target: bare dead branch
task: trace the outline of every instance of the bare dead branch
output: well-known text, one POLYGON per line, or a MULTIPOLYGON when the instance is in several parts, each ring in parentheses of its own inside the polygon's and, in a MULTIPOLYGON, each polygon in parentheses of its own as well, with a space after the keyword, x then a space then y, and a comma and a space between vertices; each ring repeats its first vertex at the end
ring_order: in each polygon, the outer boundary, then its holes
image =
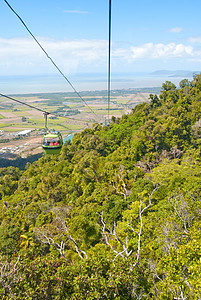
POLYGON ((149 195, 149 204, 142 209, 142 206, 143 202, 140 202, 139 211, 140 224, 140 228, 138 233, 134 230, 132 228, 129 224, 127 224, 131 230, 133 230, 134 233, 137 233, 138 237, 138 241, 137 256, 136 261, 133 265, 132 269, 134 269, 134 268, 138 263, 140 258, 141 244, 141 240, 143 224, 142 214, 151 206, 151 202, 153 193, 158 189, 158 186, 156 186, 154 190, 149 195))
POLYGON ((123 195, 125 200, 128 198, 126 197, 130 195, 129 194, 132 192, 126 188, 126 184, 123 178, 123 168, 125 167, 121 166, 120 173, 121 174, 117 174, 115 170, 115 176, 117 176, 119 180, 122 184, 122 187, 124 192, 123 192, 116 187, 115 184, 114 180, 112 181, 113 187, 116 190, 117 194, 123 195))
MULTIPOLYGON (((106 245, 108 245, 111 249, 116 255, 113 261, 115 261, 118 256, 120 256, 125 259, 127 260, 133 252, 132 250, 128 251, 129 246, 128 245, 127 236, 126 239, 126 243, 121 240, 117 234, 116 229, 116 225, 115 221, 114 224, 113 229, 110 230, 106 229, 106 224, 103 217, 103 213, 101 213, 100 216, 101 221, 102 225, 102 234, 104 238, 106 245), (114 238, 112 239, 116 241, 122 246, 123 250, 121 251, 117 251, 112 244, 109 239, 109 238, 114 238)), ((142 208, 144 203, 145 202, 141 201, 139 207, 139 211, 140 227, 138 231, 134 229, 131 225, 131 221, 126 223, 129 228, 130 228, 133 233, 137 234, 138 238, 137 255, 135 263, 131 266, 132 271, 138 263, 140 258, 141 246, 141 240, 143 225, 143 221, 142 216, 145 211, 151 206, 152 202, 152 196, 154 192, 158 189, 157 185, 154 190, 149 194, 148 193, 149 199, 149 201, 147 205, 143 208, 142 208)))
POLYGON ((64 209, 60 210, 59 208, 55 208, 54 210, 55 216, 55 222, 52 223, 53 227, 53 228, 55 232, 51 232, 51 231, 44 227, 35 229, 35 231, 38 237, 43 243, 48 243, 46 244, 52 245, 57 249, 66 262, 70 263, 70 261, 66 258, 65 253, 65 251, 69 245, 68 241, 72 242, 75 248, 75 250, 78 254, 82 260, 85 256, 86 260, 88 257, 85 251, 84 251, 80 249, 78 244, 75 240, 71 235, 65 219, 68 214, 67 213, 64 209))
POLYGON ((21 279, 21 274, 18 272, 20 269, 19 263, 20 255, 15 262, 8 262, 7 260, 4 262, 0 261, 0 284, 4 289, 4 294, 8 296, 9 293, 9 297, 13 299, 12 296, 12 285, 16 283, 21 279))
POLYGON ((65 242, 62 240, 61 239, 60 244, 54 240, 55 239, 50 236, 47 235, 49 234, 45 228, 41 229, 37 228, 36 230, 35 228, 35 232, 39 240, 40 240, 44 243, 54 246, 59 252, 62 257, 63 257, 66 262, 70 263, 70 262, 65 256, 65 242))
POLYGON ((73 238, 69 232, 69 228, 67 226, 65 218, 58 217, 60 216, 57 213, 56 219, 61 222, 62 227, 65 232, 67 239, 72 240, 70 241, 74 244, 76 251, 81 259, 85 258, 84 257, 84 255, 87 260, 88 258, 88 257, 85 251, 81 250, 78 245, 74 238, 73 238))
POLYGON ((192 221, 195 217, 195 216, 191 211, 187 202, 186 200, 185 202, 184 196, 181 194, 177 195, 174 195, 168 198, 168 199, 174 210, 176 214, 182 222, 184 227, 184 231, 187 235, 189 231, 188 228, 189 227, 192 225, 192 221))
POLYGON ((120 256, 127 260, 127 258, 131 255, 132 251, 132 250, 128 252, 128 246, 127 237, 126 239, 126 243, 122 243, 124 242, 117 236, 116 229, 116 224, 114 221, 114 226, 113 230, 107 231, 106 230, 106 226, 105 222, 103 218, 103 214, 104 213, 100 214, 101 220, 101 222, 103 226, 102 230, 102 234, 104 238, 106 243, 112 250, 116 255, 113 261, 115 261, 118 256, 120 256), (118 251, 114 249, 113 245, 109 242, 109 238, 107 237, 114 237, 114 240, 118 241, 121 245, 122 245, 123 249, 122 251, 118 251), (125 252, 125 256, 124 254, 125 252))

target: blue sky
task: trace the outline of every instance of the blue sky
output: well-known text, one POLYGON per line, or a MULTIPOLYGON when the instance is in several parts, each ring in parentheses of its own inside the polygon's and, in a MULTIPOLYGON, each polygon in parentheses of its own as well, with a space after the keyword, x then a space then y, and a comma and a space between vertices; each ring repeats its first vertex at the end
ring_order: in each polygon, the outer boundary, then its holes
MULTIPOLYGON (((171 70, 182 70, 201 71, 201 20, 200 16, 201 6, 201 0, 195 0, 191 2, 184 0, 173 1, 143 0, 139 1, 131 0, 112 0, 112 73, 151 72, 164 69, 171 70)), ((11 5, 21 17, 49 54, 66 75, 74 75, 82 73, 102 73, 107 72, 108 9, 109 0, 58 0, 54 1, 40 0, 8 0, 11 5)), ((0 76, 21 75, 56 74, 57 72, 25 29, 3 0, 0 0, 0 76)))

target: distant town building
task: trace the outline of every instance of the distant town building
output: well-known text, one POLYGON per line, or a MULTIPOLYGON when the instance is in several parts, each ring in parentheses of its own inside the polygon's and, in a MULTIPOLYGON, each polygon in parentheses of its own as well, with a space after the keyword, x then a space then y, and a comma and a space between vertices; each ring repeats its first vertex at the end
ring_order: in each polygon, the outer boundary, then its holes
POLYGON ((25 136, 32 132, 32 130, 24 130, 19 132, 15 135, 20 136, 25 136))

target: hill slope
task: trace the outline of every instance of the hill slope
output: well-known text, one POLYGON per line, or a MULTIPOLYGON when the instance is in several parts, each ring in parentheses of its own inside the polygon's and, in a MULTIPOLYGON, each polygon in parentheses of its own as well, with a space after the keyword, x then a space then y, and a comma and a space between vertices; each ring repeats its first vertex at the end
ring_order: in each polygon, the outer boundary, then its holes
POLYGON ((170 82, 164 82, 160 96, 150 95, 150 104, 144 103, 135 107, 130 115, 125 115, 120 118, 113 118, 109 127, 96 124, 92 128, 75 135, 71 144, 65 144, 59 156, 45 156, 27 167, 24 172, 12 167, 0 170, 1 199, 0 231, 1 279, 1 292, 4 299, 182 299, 201 299, 200 220, 201 205, 200 201, 201 183, 200 166, 201 136, 200 132, 201 100, 201 75, 196 75, 192 82, 182 79, 179 90, 170 82))

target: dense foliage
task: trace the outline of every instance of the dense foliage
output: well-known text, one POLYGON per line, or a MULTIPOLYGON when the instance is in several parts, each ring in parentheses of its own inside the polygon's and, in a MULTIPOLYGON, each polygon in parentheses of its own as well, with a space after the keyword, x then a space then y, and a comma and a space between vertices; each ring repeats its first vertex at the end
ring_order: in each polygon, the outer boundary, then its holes
POLYGON ((120 118, 113 117, 110 126, 94 125, 92 129, 87 129, 74 136, 72 143, 66 143, 59 156, 45 156, 28 166, 25 171, 12 167, 0 169, 1 210, 0 215, 0 292, 3 299, 167 299, 201 299, 201 258, 200 254, 201 238, 201 173, 201 75, 196 75, 192 82, 182 80, 179 88, 169 81, 163 83, 160 95, 150 95, 150 103, 144 103, 135 107, 130 115, 125 115, 120 118))

